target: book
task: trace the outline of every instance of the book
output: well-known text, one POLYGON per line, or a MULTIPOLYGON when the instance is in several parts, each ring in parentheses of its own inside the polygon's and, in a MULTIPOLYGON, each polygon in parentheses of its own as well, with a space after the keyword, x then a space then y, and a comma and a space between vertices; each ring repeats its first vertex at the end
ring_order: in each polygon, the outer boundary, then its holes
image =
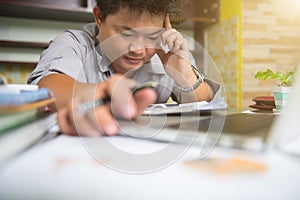
POLYGON ((258 97, 253 98, 255 99, 251 99, 256 103, 254 104, 249 106, 249 107, 254 108, 260 110, 269 110, 271 111, 276 108, 274 98, 273 96, 260 96, 258 97))
POLYGON ((55 101, 54 97, 49 99, 45 99, 28 103, 5 105, 0 105, 0 163, 10 158, 36 143, 44 137, 45 137, 50 129, 57 124, 56 113, 55 101))
POLYGON ((30 103, 18 105, 13 105, 1 106, 0 104, 0 135, 5 132, 13 129, 24 124, 31 122, 37 119, 46 112, 48 112, 52 109, 56 110, 55 109, 55 99, 52 98, 30 103))
POLYGON ((4 84, 0 85, 0 93, 8 93, 13 94, 11 93, 18 94, 22 92, 20 91, 37 91, 39 88, 39 86, 37 85, 18 84, 4 84))
MULTIPOLYGON (((27 90, 29 89, 24 90, 17 88, 10 87, 6 86, 1 86, 0 89, 0 106, 11 105, 18 105, 33 102, 43 100, 53 96, 50 90, 46 88, 40 88, 36 90, 27 90)), ((23 88, 26 86, 19 86, 23 88)))
POLYGON ((47 136, 49 130, 56 125, 56 112, 51 112, 49 113, 45 113, 44 115, 40 115, 39 118, 31 122, 27 123, 23 125, 0 134, 0 163, 5 161, 10 158, 35 144, 44 137, 47 136))

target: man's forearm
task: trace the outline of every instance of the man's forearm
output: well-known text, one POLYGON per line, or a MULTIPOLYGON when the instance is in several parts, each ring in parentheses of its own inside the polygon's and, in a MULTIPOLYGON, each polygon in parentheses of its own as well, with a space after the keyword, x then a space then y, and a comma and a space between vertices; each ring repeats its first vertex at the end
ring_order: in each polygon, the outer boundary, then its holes
POLYGON ((197 102, 200 101, 211 101, 213 97, 214 96, 213 91, 209 85, 205 82, 202 82, 199 87, 194 90, 194 91, 187 93, 182 92, 181 95, 181 103, 197 102))
POLYGON ((54 93, 54 97, 56 98, 56 103, 57 109, 60 109, 67 106, 68 103, 72 97, 73 87, 74 89, 75 80, 63 74, 52 74, 40 79, 42 80, 38 83, 39 87, 43 87, 48 88, 54 93))

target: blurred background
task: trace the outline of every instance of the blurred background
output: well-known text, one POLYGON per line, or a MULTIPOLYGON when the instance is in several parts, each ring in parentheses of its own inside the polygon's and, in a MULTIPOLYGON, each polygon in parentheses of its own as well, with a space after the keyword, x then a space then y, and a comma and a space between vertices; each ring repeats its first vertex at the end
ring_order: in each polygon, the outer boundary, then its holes
MULTIPOLYGON (((253 97, 265 95, 272 95, 274 81, 260 81, 254 78, 257 71, 269 68, 273 70, 291 70, 300 64, 300 0, 295 0, 187 0, 183 10, 183 19, 173 19, 174 27, 189 37, 189 45, 197 61, 203 64, 199 66, 209 77, 217 79, 220 72, 226 93, 229 108, 246 108, 251 104, 253 97), (202 45, 218 69, 218 73, 202 56, 197 53, 198 44, 202 45)), ((43 49, 47 48, 49 41, 66 29, 82 29, 83 25, 93 21, 92 8, 95 0, 0 0, 0 73, 5 75, 10 83, 25 83, 29 74, 34 68, 43 49)))

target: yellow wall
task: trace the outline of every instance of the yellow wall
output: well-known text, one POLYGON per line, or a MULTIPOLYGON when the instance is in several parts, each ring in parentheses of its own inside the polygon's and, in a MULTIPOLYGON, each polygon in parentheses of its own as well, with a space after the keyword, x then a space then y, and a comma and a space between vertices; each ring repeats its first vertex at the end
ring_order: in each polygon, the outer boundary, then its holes
POLYGON ((242 26, 243 22, 242 11, 242 1, 244 0, 220 0, 220 18, 221 22, 232 19, 233 18, 237 18, 237 43, 238 47, 237 56, 238 61, 237 62, 237 88, 236 107, 241 109, 242 105, 242 89, 243 91, 242 84, 242 73, 243 69, 242 50, 242 26))
POLYGON ((241 16, 242 12, 242 0, 220 0, 220 18, 221 22, 224 21, 229 20, 234 17, 239 16, 241 16))
MULTIPOLYGON (((206 44, 207 44, 206 48, 208 52, 217 66, 219 70, 223 80, 224 88, 226 92, 227 102, 229 107, 234 108, 240 108, 242 101, 242 33, 242 0, 220 0, 220 22, 206 29, 207 40, 206 44)), ((210 71, 208 76, 214 77, 214 71, 210 71)))

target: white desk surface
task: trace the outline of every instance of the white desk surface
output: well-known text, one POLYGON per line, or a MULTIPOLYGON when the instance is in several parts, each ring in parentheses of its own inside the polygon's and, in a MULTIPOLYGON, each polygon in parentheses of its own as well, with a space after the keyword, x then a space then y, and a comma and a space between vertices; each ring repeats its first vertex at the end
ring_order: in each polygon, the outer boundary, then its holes
MULTIPOLYGON (((93 158, 94 154, 88 153, 85 141, 99 143, 107 142, 108 138, 87 138, 82 141, 79 137, 61 136, 33 148, 19 156, 0 168, 0 199, 129 199, 219 199, 275 199, 300 199, 300 157, 292 156, 278 152, 258 153, 218 148, 214 148, 208 158, 219 158, 223 159, 240 158, 260 163, 267 168, 262 171, 248 171, 220 173, 200 167, 194 168, 189 166, 184 162, 199 159, 200 147, 191 147, 184 155, 154 172, 136 174, 120 172, 105 166, 93 158)), ((108 140, 115 147, 134 154, 148 154, 165 148, 167 144, 150 141, 140 140, 124 137, 113 137, 108 140)), ((108 148, 103 148, 99 145, 98 150, 102 152, 106 164, 116 160, 124 163, 124 167, 144 166, 148 163, 139 163, 136 159, 133 164, 130 159, 126 159, 117 155, 111 155, 108 148)))

